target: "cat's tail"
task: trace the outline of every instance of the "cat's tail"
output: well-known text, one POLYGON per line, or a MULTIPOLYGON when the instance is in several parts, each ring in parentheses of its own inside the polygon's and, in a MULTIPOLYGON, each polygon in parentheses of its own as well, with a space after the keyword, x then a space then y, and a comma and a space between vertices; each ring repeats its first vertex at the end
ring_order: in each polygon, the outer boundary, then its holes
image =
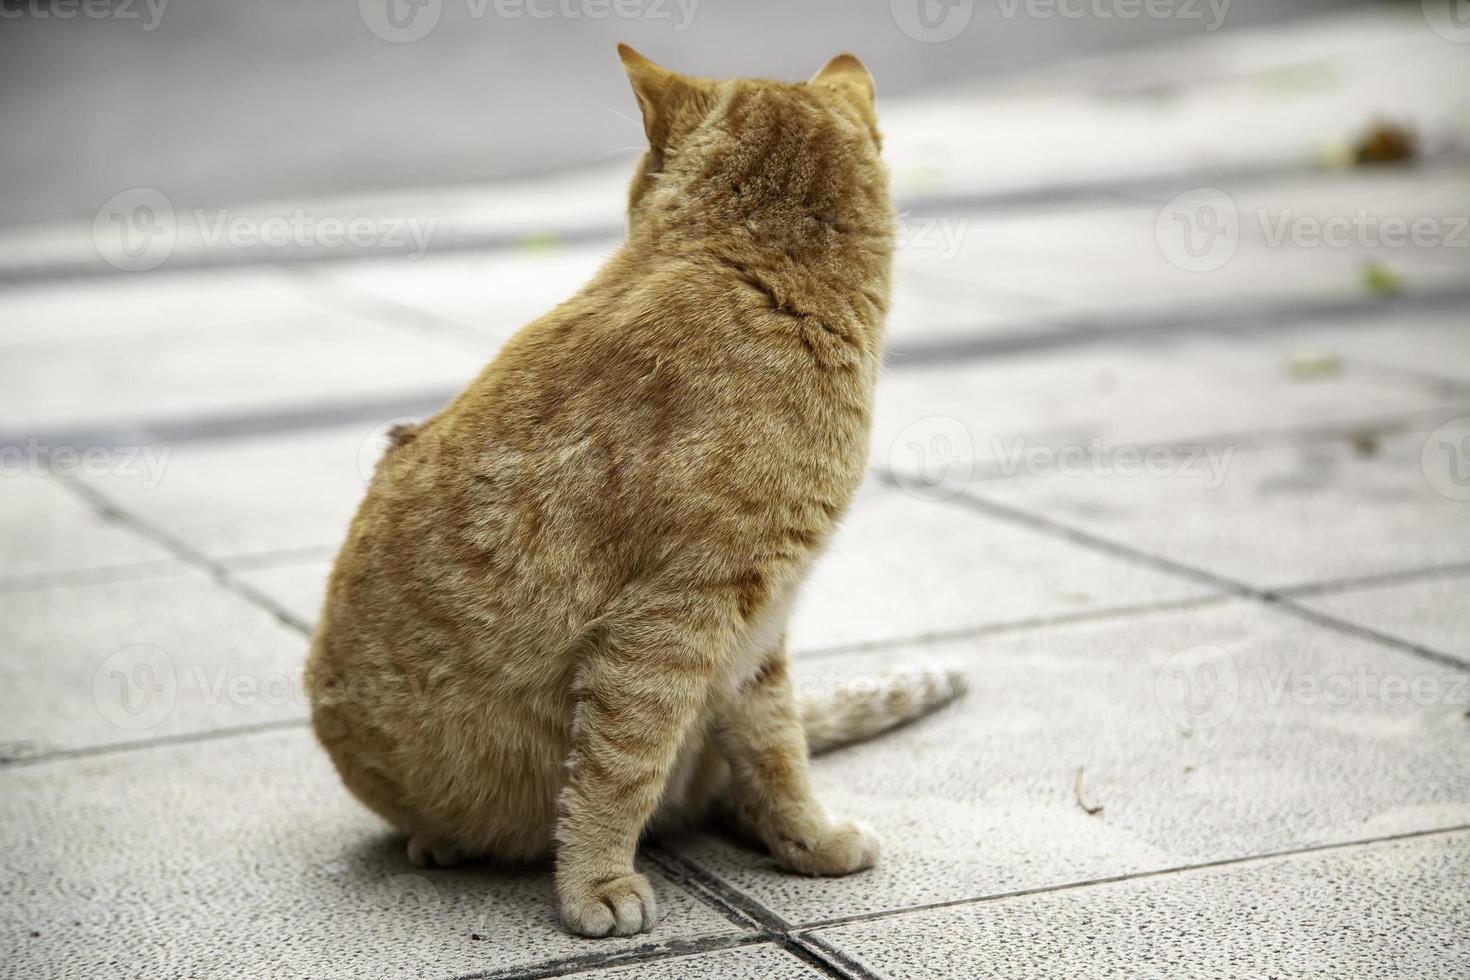
POLYGON ((858 677, 822 684, 820 690, 798 690, 798 702, 810 752, 814 754, 874 736, 930 713, 958 698, 967 689, 964 673, 956 668, 926 663, 913 665, 874 676, 858 677))

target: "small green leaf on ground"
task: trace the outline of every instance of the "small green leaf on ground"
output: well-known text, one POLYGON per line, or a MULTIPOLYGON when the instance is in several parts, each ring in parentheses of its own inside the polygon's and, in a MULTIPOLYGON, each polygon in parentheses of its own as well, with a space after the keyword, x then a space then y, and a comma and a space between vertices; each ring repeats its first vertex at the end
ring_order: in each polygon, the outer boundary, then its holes
POLYGON ((1340 357, 1333 352, 1305 350, 1294 353, 1288 364, 1288 374, 1292 381, 1317 380, 1341 375, 1343 365, 1340 357))
POLYGON ((521 238, 518 243, 520 250, 525 252, 542 253, 558 251, 563 247, 563 240, 555 233, 548 232, 530 234, 521 238))
POLYGON ((1372 294, 1388 296, 1398 295, 1403 292, 1405 283, 1402 275, 1382 263, 1371 261, 1364 264, 1362 271, 1363 286, 1372 294))

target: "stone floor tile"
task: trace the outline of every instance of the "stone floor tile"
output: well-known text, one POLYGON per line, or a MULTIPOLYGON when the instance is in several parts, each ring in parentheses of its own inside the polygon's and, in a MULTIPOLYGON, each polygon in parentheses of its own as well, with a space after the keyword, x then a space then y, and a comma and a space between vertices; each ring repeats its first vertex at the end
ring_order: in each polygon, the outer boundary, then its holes
MULTIPOLYGON (((0 588, 7 582, 34 578, 52 573, 106 568, 170 560, 171 555, 153 542, 100 515, 53 477, 20 469, 0 476, 0 554, 4 555, 0 570, 0 588)), ((137 460, 139 471, 147 473, 142 460, 137 460)), ((111 464, 119 464, 118 457, 111 457, 111 464)))
POLYGON ((0 596, 0 754, 18 757, 303 717, 306 711, 301 678, 307 640, 268 613, 196 572, 157 578, 57 587, 0 596))
POLYGON ((612 251, 616 242, 564 248, 554 241, 529 240, 523 249, 431 255, 412 263, 396 259, 365 260, 322 268, 324 280, 347 292, 394 306, 413 308, 502 339, 570 297, 589 280, 612 251))
POLYGON ((29 345, 6 358, 7 383, 0 387, 0 405, 10 435, 26 436, 69 427, 106 427, 192 417, 331 404, 401 394, 408 398, 443 391, 446 396, 469 381, 481 367, 480 359, 440 344, 408 335, 368 319, 340 313, 325 315, 308 322, 286 320, 221 331, 209 337, 169 333, 92 340, 86 343, 57 342, 29 345))
POLYGON ((243 569, 232 572, 233 576, 268 597, 303 623, 316 623, 325 596, 327 580, 333 564, 331 558, 312 561, 243 569))
POLYGON ((883 977, 996 976, 1024 978, 1137 976, 1153 978, 1254 977, 1332 978, 1349 977, 1459 978, 1470 960, 1470 904, 1463 899, 1470 882, 1470 833, 1434 835, 921 912, 821 930, 816 936, 883 977))
MULTIPOLYGON (((1236 451, 1217 486, 1181 468, 1155 475, 1093 472, 985 482, 974 491, 978 495, 1139 550, 1261 588, 1287 587, 1353 577, 1405 571, 1470 561, 1470 502, 1442 493, 1431 479, 1447 487, 1442 458, 1430 454, 1431 468, 1424 463, 1429 431, 1419 429, 1380 435, 1370 429, 1350 440, 1236 451)), ((1470 420, 1461 419, 1454 444, 1470 437, 1470 420)), ((1457 464, 1470 473, 1470 458, 1457 464)))
MULTIPOLYGON (((1373 427, 1384 419, 1409 413, 1440 414, 1447 419, 1470 410, 1470 393, 1451 391, 1426 379, 1343 358, 1372 358, 1377 351, 1438 336, 1443 321, 1406 316, 1395 328, 1356 328, 1339 332, 1355 342, 1350 355, 1345 341, 1339 363, 1315 377, 1302 377, 1298 356, 1334 355, 1333 332, 1325 323, 1283 331, 1278 335, 1184 335, 1111 342, 1106 347, 1054 348, 1028 354, 885 372, 877 387, 871 454, 873 464, 901 471, 932 470, 945 488, 958 489, 974 478, 1051 471, 1061 451, 1085 455, 1095 444, 1106 450, 1200 444, 1201 440, 1278 438, 1299 429, 1373 427)), ((1204 456, 1189 467, 1207 482, 1216 475, 1216 461, 1204 456)))
POLYGON ((1014 337, 1056 328, 1052 322, 1064 318, 1066 307, 1046 299, 1021 295, 994 288, 980 288, 929 274, 921 267, 912 267, 906 257, 909 250, 923 251, 920 246, 902 246, 896 258, 891 303, 886 322, 885 343, 890 364, 902 364, 906 350, 993 336, 1014 337))
POLYGON ((601 970, 575 973, 566 976, 588 978, 620 978, 635 977, 641 980, 697 980, 708 977, 712 980, 804 980, 828 976, 790 953, 770 944, 758 944, 601 970))
POLYGON ((235 328, 260 326, 283 320, 306 323, 332 315, 308 277, 280 267, 239 267, 186 272, 151 272, 145 276, 106 276, 12 286, 0 291, 0 348, 8 357, 24 355, 28 348, 85 342, 145 341, 164 335, 185 336, 200 344, 219 339, 235 328))
POLYGON ((393 419, 247 439, 182 444, 173 448, 163 478, 150 487, 141 479, 115 473, 89 479, 91 485, 126 512, 138 516, 213 558, 314 547, 335 548, 340 545, 382 450, 382 436, 393 419))
POLYGON ((307 728, 0 769, 0 842, 5 846, 7 872, 0 880, 0 919, 7 937, 6 964, 18 974, 108 977, 165 976, 220 978, 307 976, 444 978, 575 956, 610 953, 654 942, 738 932, 730 921, 652 873, 664 918, 652 934, 624 939, 585 940, 566 934, 557 919, 550 868, 509 869, 482 863, 449 870, 417 870, 406 859, 403 842, 346 792, 307 728))
POLYGON ((1378 366, 1400 371, 1429 380, 1443 381, 1448 389, 1470 389, 1470 325, 1463 309, 1439 311, 1425 311, 1374 318, 1369 328, 1356 328, 1302 331, 1281 338, 1283 342, 1292 342, 1297 350, 1341 358, 1349 372, 1358 367, 1378 366))
POLYGON ((1347 588, 1302 596, 1294 600, 1300 605, 1435 651, 1456 656, 1470 664, 1470 573, 1432 575, 1407 581, 1347 588))
POLYGON ((1068 543, 1061 539, 954 505, 917 499, 895 489, 859 500, 806 583, 792 619, 788 646, 796 652, 909 638, 988 626, 1208 595, 1210 590, 1200 584, 1068 543))
POLYGON ((833 814, 868 820, 884 838, 884 857, 873 871, 824 881, 783 873, 766 856, 725 837, 699 836, 673 844, 681 853, 793 923, 808 923, 1276 851, 1463 824, 1470 820, 1470 688, 1463 673, 1239 599, 1210 607, 1048 628, 889 652, 797 661, 796 689, 814 697, 837 679, 872 678, 887 667, 923 656, 964 667, 971 688, 962 701, 898 731, 815 760, 813 781, 833 814), (1099 812, 1085 813, 1076 793, 1077 769, 1083 769, 1082 801, 1099 812))
POLYGON ((952 249, 909 250, 908 263, 933 275, 976 286, 1047 298, 1078 322, 1126 328, 1132 325, 1128 315, 1172 315, 1184 323, 1245 303, 1268 311, 1275 304, 1347 301, 1372 298, 1362 270, 1368 261, 1386 265, 1401 276, 1406 293, 1463 287, 1466 272, 1465 235, 1457 220, 1463 210, 1464 178, 1456 167, 1423 173, 1398 170, 1317 175, 1289 182, 1237 184, 1197 191, 1173 186, 1130 202, 1079 207, 1073 202, 1053 208, 949 218, 961 230, 952 249), (1417 220, 1435 223, 1416 243, 1407 238, 1407 225, 1417 220), (1389 218, 1405 223, 1404 229, 1381 224, 1389 218))

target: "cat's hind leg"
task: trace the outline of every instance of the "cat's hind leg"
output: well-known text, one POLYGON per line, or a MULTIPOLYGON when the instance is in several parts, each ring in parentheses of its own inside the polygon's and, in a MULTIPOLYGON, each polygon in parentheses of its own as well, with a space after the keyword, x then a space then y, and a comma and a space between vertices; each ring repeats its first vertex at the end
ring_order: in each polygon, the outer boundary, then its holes
POLYGON ((732 698, 715 730, 717 741, 731 768, 731 810, 744 829, 765 844, 777 861, 790 870, 813 875, 841 875, 869 868, 877 861, 881 845, 873 831, 859 822, 834 822, 814 796, 808 777, 808 749, 802 720, 790 683, 783 642, 768 654, 759 672, 732 698))

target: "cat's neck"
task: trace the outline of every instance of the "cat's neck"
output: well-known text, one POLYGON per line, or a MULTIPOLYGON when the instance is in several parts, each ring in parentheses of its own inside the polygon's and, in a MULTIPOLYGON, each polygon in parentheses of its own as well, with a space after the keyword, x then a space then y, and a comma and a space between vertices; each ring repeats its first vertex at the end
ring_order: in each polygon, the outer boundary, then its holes
POLYGON ((868 196, 849 207, 816 208, 798 198, 742 207, 738 200, 689 200, 659 208, 657 199, 631 215, 624 257, 648 268, 692 261, 772 294, 781 305, 817 315, 850 316, 854 308, 877 307, 867 318, 879 326, 886 311, 893 247, 894 219, 885 195, 878 199, 868 196))

